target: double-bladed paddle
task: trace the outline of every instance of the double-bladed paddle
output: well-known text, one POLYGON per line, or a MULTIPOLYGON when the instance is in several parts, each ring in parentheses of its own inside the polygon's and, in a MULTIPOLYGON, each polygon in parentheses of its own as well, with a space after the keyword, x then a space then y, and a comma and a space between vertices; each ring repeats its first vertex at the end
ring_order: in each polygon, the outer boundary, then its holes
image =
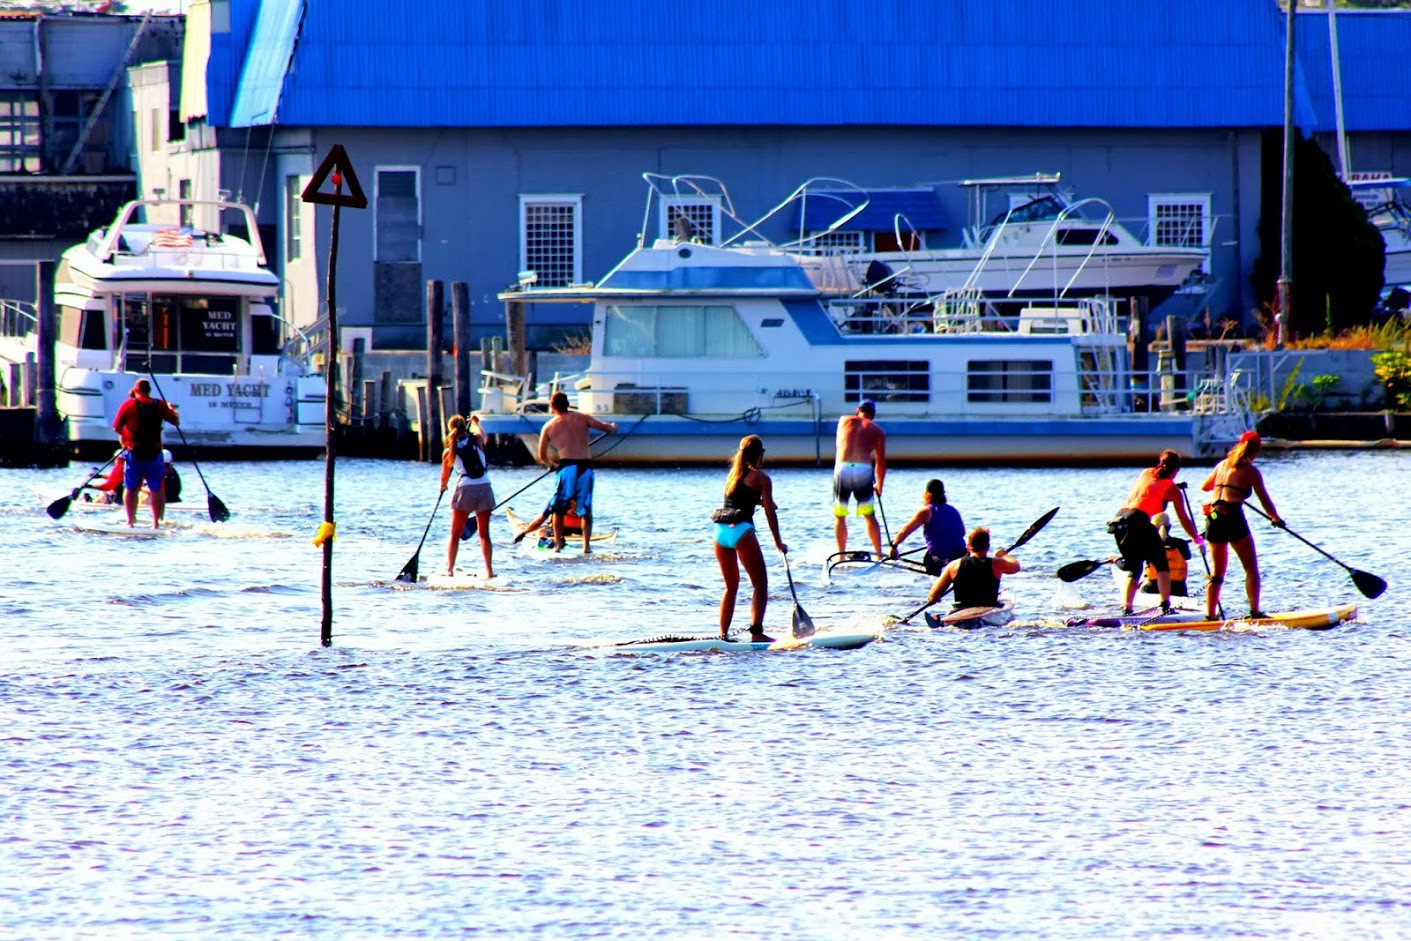
MULTIPOLYGON (((224 504, 211 490, 196 460, 180 424, 175 424, 183 444, 187 449, 190 459, 207 494, 208 500, 208 515, 213 522, 222 523, 230 519, 230 512, 224 504)), ((149 371, 149 375, 157 392, 165 401, 166 397, 162 391, 154 373, 149 371)))
MULTIPOLYGON (((1033 522, 1016 541, 1004 551, 1011 552, 1023 546, 1048 524, 1061 508, 1055 507, 1033 522)), ((944 593, 933 601, 927 602, 898 620, 897 623, 905 624, 940 600, 947 593, 944 593)), ((954 587, 953 583, 947 591, 954 587)))
POLYGON ((70 494, 57 499, 48 505, 46 512, 51 518, 57 520, 66 514, 72 501, 77 499, 84 487, 103 473, 116 459, 121 452, 115 452, 113 456, 101 467, 93 471, 91 475, 80 485, 72 490, 70 494))
MULTIPOLYGON (((1344 563, 1312 542, 1290 529, 1285 525, 1277 526, 1348 571, 1355 585, 1365 597, 1376 598, 1383 594, 1387 587, 1385 580, 1371 573, 1356 569, 1344 563)), ((1246 503, 1249 508, 1272 523, 1274 519, 1256 506, 1246 503)))
POLYGON ((413 555, 395 578, 396 581, 415 583, 418 577, 419 565, 419 553, 423 547, 431 526, 444 496, 445 491, 443 488, 438 495, 437 501, 429 518, 418 546, 413 555))
POLYGON ((1065 564, 1058 569, 1055 574, 1062 582, 1072 582, 1082 579, 1104 565, 1110 564, 1115 560, 1109 559, 1107 560, 1079 560, 1065 564))

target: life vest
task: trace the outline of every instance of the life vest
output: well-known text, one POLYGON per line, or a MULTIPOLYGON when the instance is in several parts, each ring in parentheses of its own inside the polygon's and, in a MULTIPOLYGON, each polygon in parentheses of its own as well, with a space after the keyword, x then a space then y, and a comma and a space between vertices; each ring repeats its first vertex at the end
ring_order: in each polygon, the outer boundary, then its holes
POLYGON ((1000 579, 994 572, 991 558, 968 555, 960 561, 958 571, 954 581, 955 609, 974 607, 997 607, 1000 579))
POLYGON ((458 439, 455 449, 455 456, 459 461, 465 477, 469 479, 480 479, 485 476, 486 470, 484 455, 472 437, 466 436, 458 439))
POLYGON ((140 460, 151 460, 159 458, 162 452, 161 429, 164 418, 161 406, 155 401, 144 402, 139 400, 136 404, 136 423, 131 435, 131 451, 133 458, 140 460))
MULTIPOLYGON (((1166 552, 1169 575, 1172 582, 1183 581, 1187 578, 1188 570, 1187 561, 1177 546, 1166 546, 1166 552)), ((1157 573, 1153 565, 1148 563, 1145 570, 1146 578, 1153 581, 1157 578, 1157 573)))

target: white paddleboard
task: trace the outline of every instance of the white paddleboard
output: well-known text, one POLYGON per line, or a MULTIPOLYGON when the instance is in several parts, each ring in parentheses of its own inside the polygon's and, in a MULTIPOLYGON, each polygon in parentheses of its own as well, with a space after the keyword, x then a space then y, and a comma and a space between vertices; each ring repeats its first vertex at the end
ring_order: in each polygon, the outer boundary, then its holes
POLYGON ((166 528, 154 529, 149 523, 145 524, 140 521, 136 526, 129 527, 125 521, 118 522, 92 521, 83 520, 74 522, 73 526, 77 531, 90 534, 110 535, 131 538, 144 539, 170 536, 171 530, 166 528))

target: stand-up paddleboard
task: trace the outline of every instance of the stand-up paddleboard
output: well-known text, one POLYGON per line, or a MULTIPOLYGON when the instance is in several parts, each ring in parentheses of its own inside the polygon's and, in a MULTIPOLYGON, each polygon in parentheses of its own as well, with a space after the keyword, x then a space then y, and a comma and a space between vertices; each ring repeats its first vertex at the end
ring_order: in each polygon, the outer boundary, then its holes
MULTIPOLYGON (((522 544, 532 543, 531 548, 546 548, 552 552, 552 545, 542 546, 543 542, 552 540, 552 523, 546 523, 531 533, 526 534, 521 541, 522 544)), ((518 517, 511 508, 505 507, 505 515, 517 537, 526 530, 527 522, 518 517)), ((602 532, 595 532, 590 541, 595 544, 599 542, 614 541, 618 531, 616 527, 602 532)), ((582 538, 581 534, 571 535, 565 537, 565 549, 576 543, 581 547, 582 538)))
POLYGON ((419 585, 431 589, 465 590, 472 589, 493 590, 507 587, 510 583, 509 577, 498 573, 494 579, 487 578, 482 574, 475 574, 464 572, 457 572, 453 577, 440 573, 423 576, 419 581, 419 585))
POLYGON ((1286 612, 1269 613, 1259 618, 1242 617, 1223 619, 1207 619, 1203 612, 1175 612, 1165 615, 1152 613, 1069 620, 1069 626, 1078 626, 1135 629, 1150 631, 1216 631, 1224 629, 1234 630, 1256 628, 1327 629, 1357 617, 1357 606, 1353 603, 1320 609, 1305 609, 1286 612))
POLYGON ((742 640, 722 640, 717 637, 691 637, 669 636, 619 643, 605 649, 611 652, 636 654, 693 652, 698 651, 729 652, 776 651, 814 648, 847 650, 861 648, 876 639, 877 635, 873 633, 828 633, 824 632, 800 639, 785 636, 771 643, 742 640))
POLYGON ((144 525, 141 521, 135 526, 129 527, 125 521, 118 522, 81 520, 74 522, 73 526, 77 531, 85 533, 118 536, 130 538, 144 539, 169 536, 172 531, 166 528, 153 528, 149 523, 144 525))
POLYGON ((948 627, 960 629, 972 629, 984 627, 1001 626, 1010 622, 1014 616, 1014 604, 1010 601, 1005 601, 999 606, 984 606, 959 609, 944 615, 925 612, 926 623, 933 628, 948 627))

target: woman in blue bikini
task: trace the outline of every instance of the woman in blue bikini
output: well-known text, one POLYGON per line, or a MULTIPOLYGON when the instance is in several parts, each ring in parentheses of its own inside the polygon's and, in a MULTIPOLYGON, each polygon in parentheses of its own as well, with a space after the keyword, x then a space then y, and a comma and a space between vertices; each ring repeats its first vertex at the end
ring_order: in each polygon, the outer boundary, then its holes
POLYGON ((726 480, 723 506, 713 513, 715 553, 726 584, 720 607, 720 638, 727 639, 737 597, 742 563, 752 585, 750 636, 751 642, 768 642, 773 640, 764 634, 762 627, 768 595, 767 573, 753 519, 755 507, 762 506, 777 549, 782 555, 788 548, 781 540, 770 478, 760 469, 765 451, 760 436, 750 435, 742 439, 726 480))

